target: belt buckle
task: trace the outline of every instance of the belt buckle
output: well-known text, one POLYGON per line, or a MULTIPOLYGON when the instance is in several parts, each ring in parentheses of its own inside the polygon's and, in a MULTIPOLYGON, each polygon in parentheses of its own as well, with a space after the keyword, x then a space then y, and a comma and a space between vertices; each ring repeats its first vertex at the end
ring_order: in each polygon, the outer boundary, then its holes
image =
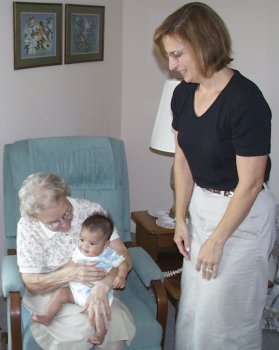
POLYGON ((224 196, 231 198, 232 197, 234 192, 232 191, 226 190, 228 191, 224 191, 224 196))

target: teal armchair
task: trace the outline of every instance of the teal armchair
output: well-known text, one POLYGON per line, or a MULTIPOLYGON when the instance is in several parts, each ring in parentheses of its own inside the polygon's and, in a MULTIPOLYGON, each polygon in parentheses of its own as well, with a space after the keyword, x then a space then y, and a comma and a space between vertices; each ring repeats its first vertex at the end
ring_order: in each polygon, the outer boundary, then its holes
POLYGON ((29 175, 36 172, 48 172, 56 174, 64 178, 71 188, 71 195, 76 198, 84 198, 98 202, 109 212, 122 239, 128 245, 133 262, 133 268, 128 275, 127 284, 124 290, 119 292, 120 299, 127 305, 133 315, 136 327, 136 334, 128 349, 133 350, 160 350, 163 346, 167 313, 167 295, 162 282, 163 278, 162 272, 149 255, 141 247, 132 247, 130 232, 130 214, 129 189, 126 157, 123 141, 106 137, 55 137, 49 138, 28 139, 5 145, 4 152, 4 213, 8 255, 3 258, 2 267, 2 284, 3 294, 7 301, 8 350, 36 350, 40 349, 31 334, 29 326, 30 314, 20 302, 24 292, 24 288, 16 261, 16 227, 20 216, 17 193, 24 179, 29 175))

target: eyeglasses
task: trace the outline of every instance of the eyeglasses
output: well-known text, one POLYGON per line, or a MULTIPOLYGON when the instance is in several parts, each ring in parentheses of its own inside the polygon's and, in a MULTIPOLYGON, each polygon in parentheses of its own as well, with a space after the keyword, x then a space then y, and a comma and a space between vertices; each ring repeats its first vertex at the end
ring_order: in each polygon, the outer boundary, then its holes
POLYGON ((59 226, 63 221, 67 221, 71 219, 72 219, 73 213, 73 207, 70 202, 68 208, 60 219, 49 224, 42 223, 48 228, 48 229, 53 230, 57 229, 59 226))
POLYGON ((178 62, 180 58, 184 53, 185 52, 185 48, 181 49, 183 50, 168 53, 166 52, 165 51, 165 55, 167 59, 171 58, 178 62))

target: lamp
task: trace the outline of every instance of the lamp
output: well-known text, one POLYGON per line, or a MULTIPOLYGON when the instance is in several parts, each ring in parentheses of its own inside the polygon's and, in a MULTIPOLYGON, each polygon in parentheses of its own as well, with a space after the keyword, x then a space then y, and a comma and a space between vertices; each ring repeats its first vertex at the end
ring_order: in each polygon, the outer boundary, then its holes
MULTIPOLYGON (((172 79, 174 80, 166 80, 164 86, 158 111, 151 139, 151 148, 160 151, 170 153, 175 153, 175 139, 172 127, 172 121, 171 100, 175 87, 182 81, 172 79)), ((170 181, 170 185, 173 191, 174 197, 174 203, 169 213, 169 217, 175 218, 175 191, 174 184, 173 167, 172 165, 170 181)))

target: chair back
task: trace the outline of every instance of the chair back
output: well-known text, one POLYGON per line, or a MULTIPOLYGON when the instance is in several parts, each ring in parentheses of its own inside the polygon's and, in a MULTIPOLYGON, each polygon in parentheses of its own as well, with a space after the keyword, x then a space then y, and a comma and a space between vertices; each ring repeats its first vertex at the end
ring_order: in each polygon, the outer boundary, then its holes
POLYGON ((130 241, 130 209, 128 176, 126 156, 123 141, 107 137, 67 136, 65 137, 55 137, 28 139, 5 145, 4 150, 4 172, 3 176, 4 188, 4 209, 5 229, 8 249, 16 248, 16 227, 20 216, 19 207, 18 192, 23 182, 30 174, 40 172, 52 173, 60 176, 67 182, 71 190, 71 196, 75 198, 84 198, 101 204, 111 216, 122 240, 130 241))

